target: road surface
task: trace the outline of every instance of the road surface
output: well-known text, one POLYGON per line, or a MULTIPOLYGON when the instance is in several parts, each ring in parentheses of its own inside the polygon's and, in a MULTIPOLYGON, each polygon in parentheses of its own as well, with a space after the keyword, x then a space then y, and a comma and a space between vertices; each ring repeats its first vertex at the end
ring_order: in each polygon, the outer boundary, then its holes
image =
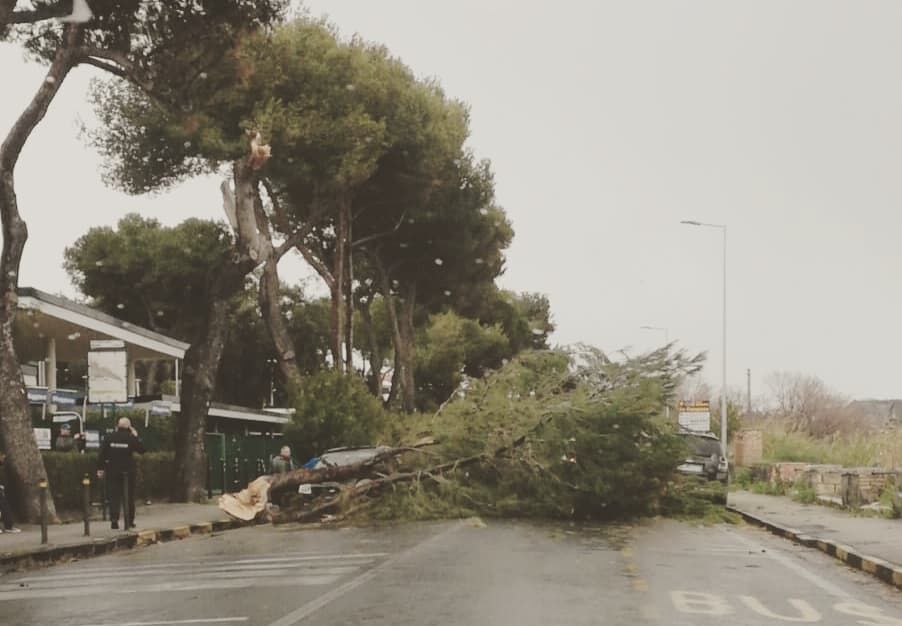
POLYGON ((572 527, 568 525, 489 521, 486 526, 476 522, 450 522, 336 530, 260 527, 181 541, 45 569, 0 577, 0 623, 12 625, 93 626, 235 625, 286 626, 298 624, 434 625, 438 626, 627 624, 696 625, 806 623, 837 625, 902 624, 902 593, 818 552, 802 548, 751 527, 702 526, 661 520, 630 527, 572 527))

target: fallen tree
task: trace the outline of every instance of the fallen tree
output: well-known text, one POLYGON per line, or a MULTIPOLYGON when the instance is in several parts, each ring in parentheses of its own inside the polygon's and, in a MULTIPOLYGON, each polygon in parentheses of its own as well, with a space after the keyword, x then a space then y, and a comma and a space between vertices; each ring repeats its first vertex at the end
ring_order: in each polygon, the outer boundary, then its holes
POLYGON ((415 446, 388 448, 367 463, 315 470, 302 470, 264 480, 267 493, 294 488, 302 484, 330 481, 343 483, 339 491, 312 501, 294 502, 270 517, 274 521, 314 521, 329 515, 345 516, 367 507, 370 518, 423 518, 453 516, 534 516, 577 519, 622 517, 658 513, 673 500, 674 471, 686 450, 663 411, 681 377, 699 370, 703 359, 664 349, 638 357, 613 360, 595 349, 581 347, 568 351, 528 352, 483 380, 471 381, 433 416, 418 416, 391 434, 402 441, 430 435, 436 442, 427 454, 413 454, 415 446))

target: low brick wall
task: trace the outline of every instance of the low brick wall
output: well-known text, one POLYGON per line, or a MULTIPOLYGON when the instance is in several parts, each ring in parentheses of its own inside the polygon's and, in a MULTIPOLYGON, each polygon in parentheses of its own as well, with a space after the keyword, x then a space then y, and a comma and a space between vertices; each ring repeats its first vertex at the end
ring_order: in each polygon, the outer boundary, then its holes
POLYGON ((818 497, 825 498, 849 507, 858 507, 877 502, 888 485, 896 485, 902 487, 902 470, 889 470, 877 468, 846 468, 836 465, 817 465, 802 463, 776 463, 769 466, 769 482, 791 485, 800 484, 812 488, 818 497))

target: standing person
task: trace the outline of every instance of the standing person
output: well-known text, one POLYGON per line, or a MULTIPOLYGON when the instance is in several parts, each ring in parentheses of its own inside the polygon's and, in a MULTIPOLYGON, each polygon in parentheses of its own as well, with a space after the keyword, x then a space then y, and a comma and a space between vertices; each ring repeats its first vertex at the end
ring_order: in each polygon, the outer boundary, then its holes
POLYGON ((134 518, 135 514, 135 466, 133 456, 134 451, 140 454, 145 453, 145 448, 128 418, 120 418, 117 424, 117 430, 106 438, 102 445, 98 459, 97 476, 102 479, 106 473, 110 474, 107 483, 110 500, 110 517, 112 529, 118 529, 119 514, 124 503, 125 509, 125 529, 135 528, 134 518), (122 503, 123 482, 128 479, 128 502, 122 503))
MULTIPOLYGON (((5 487, 0 483, 0 516, 2 516, 3 528, 2 532, 7 533, 17 533, 21 532, 19 528, 14 527, 11 509, 5 494, 5 487)), ((0 451, 0 466, 2 466, 5 461, 6 455, 0 451)))
POLYGON ((70 424, 64 423, 60 428, 60 432, 55 441, 54 450, 62 452, 72 451, 76 449, 76 439, 72 436, 70 424))
POLYGON ((291 456, 291 451, 289 446, 283 446, 280 451, 280 454, 272 458, 271 463, 271 473, 275 474, 280 473, 285 473, 296 469, 296 464, 291 456))

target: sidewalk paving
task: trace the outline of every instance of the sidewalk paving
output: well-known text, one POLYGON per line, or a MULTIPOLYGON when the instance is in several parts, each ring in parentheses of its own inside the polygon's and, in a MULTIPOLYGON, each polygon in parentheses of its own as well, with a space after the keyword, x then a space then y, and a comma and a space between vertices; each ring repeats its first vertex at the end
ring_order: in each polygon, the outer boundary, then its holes
POLYGON ((756 494, 744 491, 739 491, 728 494, 728 508, 735 510, 748 520, 763 525, 773 532, 808 546, 820 549, 852 566, 877 576, 886 582, 902 588, 902 520, 857 516, 845 511, 822 505, 799 503, 788 497, 756 494))
POLYGON ((39 525, 27 524, 16 524, 23 532, 15 534, 5 533, 0 534, 0 573, 38 563, 54 562, 61 559, 86 557, 106 553, 116 549, 127 548, 179 538, 237 527, 242 524, 228 518, 215 504, 158 503, 150 505, 139 505, 136 509, 136 529, 131 531, 111 530, 109 521, 102 521, 97 515, 90 521, 90 537, 84 537, 84 522, 49 525, 48 530, 48 544, 41 546, 41 530, 39 525))

